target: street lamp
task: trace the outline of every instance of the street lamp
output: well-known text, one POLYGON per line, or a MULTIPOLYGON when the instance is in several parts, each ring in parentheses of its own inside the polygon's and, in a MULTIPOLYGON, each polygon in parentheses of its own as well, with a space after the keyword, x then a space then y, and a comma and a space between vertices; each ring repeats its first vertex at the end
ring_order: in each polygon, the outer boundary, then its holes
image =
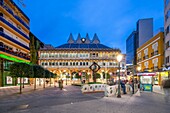
POLYGON ((68 73, 67 72, 65 73, 66 79, 66 84, 67 86, 67 81, 68 73))
POLYGON ((121 98, 120 87, 120 61, 121 61, 123 57, 120 53, 117 57, 117 60, 119 64, 118 69, 119 67, 119 72, 118 76, 119 80, 118 81, 118 93, 117 98, 121 98))
POLYGON ((142 69, 141 68, 139 65, 137 68, 138 72, 142 69))

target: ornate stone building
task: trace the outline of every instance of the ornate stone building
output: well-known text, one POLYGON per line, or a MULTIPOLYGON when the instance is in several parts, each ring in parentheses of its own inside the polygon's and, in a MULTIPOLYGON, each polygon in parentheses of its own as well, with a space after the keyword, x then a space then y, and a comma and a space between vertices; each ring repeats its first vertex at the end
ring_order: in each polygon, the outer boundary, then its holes
MULTIPOLYGON (((90 75, 90 78, 92 78, 92 71, 88 68, 93 64, 91 63, 95 62, 100 66, 100 70, 98 72, 101 76, 100 80, 105 81, 107 77, 103 76, 105 72, 112 76, 116 75, 118 64, 116 58, 116 57, 118 53, 119 55, 120 51, 119 49, 114 49, 100 43, 100 41, 96 33, 94 36, 92 40, 90 40, 89 36, 87 33, 85 38, 82 38, 80 34, 78 34, 78 36, 76 40, 75 41, 71 33, 69 37, 68 42, 57 47, 54 47, 50 45, 44 45, 44 48, 41 48, 39 52, 39 65, 40 65, 58 75, 61 79, 66 79, 66 75, 74 78, 75 74, 77 73, 83 77, 83 74, 88 75, 90 75)), ((121 63, 121 67, 123 66, 124 68, 125 64, 125 58, 123 63, 121 63)))

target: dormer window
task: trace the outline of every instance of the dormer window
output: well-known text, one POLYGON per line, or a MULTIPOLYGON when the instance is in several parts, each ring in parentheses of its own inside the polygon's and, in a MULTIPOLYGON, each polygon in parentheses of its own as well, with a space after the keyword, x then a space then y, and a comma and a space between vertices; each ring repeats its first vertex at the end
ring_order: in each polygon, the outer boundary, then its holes
POLYGON ((85 38, 81 38, 82 43, 85 43, 86 39, 85 38))

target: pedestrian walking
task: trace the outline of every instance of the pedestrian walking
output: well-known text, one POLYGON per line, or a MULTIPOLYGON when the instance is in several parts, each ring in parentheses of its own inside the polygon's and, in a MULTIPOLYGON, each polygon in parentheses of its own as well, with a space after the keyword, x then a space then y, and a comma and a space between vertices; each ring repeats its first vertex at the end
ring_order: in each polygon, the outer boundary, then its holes
POLYGON ((61 80, 63 79, 59 80, 59 87, 61 91, 63 88, 63 80, 61 80))
POLYGON ((168 80, 163 80, 162 83, 162 87, 164 92, 164 96, 165 102, 169 102, 170 98, 170 79, 166 79, 168 80))

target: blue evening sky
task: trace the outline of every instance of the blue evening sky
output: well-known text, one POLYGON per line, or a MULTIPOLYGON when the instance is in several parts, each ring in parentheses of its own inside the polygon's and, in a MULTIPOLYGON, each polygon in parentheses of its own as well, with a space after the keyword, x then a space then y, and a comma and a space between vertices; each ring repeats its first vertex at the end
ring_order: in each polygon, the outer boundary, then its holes
POLYGON ((136 23, 138 19, 147 18, 154 18, 154 31, 159 28, 163 26, 163 0, 23 0, 26 6, 24 9, 16 0, 14 0, 30 19, 30 28, 32 33, 38 38, 42 41, 47 44, 51 44, 56 47, 67 42, 70 33, 72 33, 76 40, 79 32, 83 38, 88 32, 91 40, 96 32, 102 44, 104 44, 110 47, 116 48, 120 48, 124 54, 126 51, 126 40, 132 31, 136 29, 136 23))

